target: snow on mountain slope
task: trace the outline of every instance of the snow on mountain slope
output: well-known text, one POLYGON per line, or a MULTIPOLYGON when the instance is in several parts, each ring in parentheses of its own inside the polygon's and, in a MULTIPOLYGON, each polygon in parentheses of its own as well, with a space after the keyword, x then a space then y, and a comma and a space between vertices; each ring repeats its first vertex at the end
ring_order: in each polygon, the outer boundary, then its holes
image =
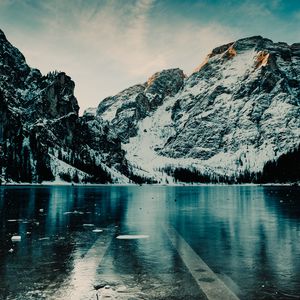
POLYGON ((121 92, 114 97, 109 97, 103 100, 100 104, 97 110, 97 113, 100 114, 103 120, 111 122, 116 116, 117 112, 117 110, 119 110, 123 107, 130 107, 135 104, 135 99, 139 93, 142 93, 145 89, 145 85, 137 85, 132 87, 131 87, 121 92))
POLYGON ((195 166, 199 169, 205 170, 203 165, 199 164, 199 160, 191 158, 179 158, 166 157, 159 154, 158 151, 163 148, 170 137, 176 132, 172 125, 171 110, 177 98, 168 98, 164 100, 164 104, 149 116, 140 121, 137 134, 135 137, 130 138, 128 143, 122 144, 122 148, 126 151, 126 157, 136 174, 147 178, 151 178, 160 183, 171 183, 174 179, 161 171, 162 168, 170 165, 180 167, 195 166))
POLYGON ((137 125, 139 121, 143 119, 157 109, 163 102, 166 97, 175 95, 182 87, 184 79, 184 73, 179 69, 169 69, 158 72, 151 76, 146 83, 133 86, 121 92, 115 96, 104 99, 99 105, 97 111, 97 116, 108 122, 111 134, 119 137, 123 143, 127 143, 130 137, 136 136, 137 130, 137 125))
MULTIPOLYGON (((50 164, 52 173, 54 177, 54 183, 59 183, 66 182, 66 174, 68 178, 67 181, 71 182, 80 183, 85 183, 90 182, 86 179, 90 177, 89 173, 81 171, 81 170, 59 159, 55 155, 50 155, 50 164), (75 180, 74 182, 74 178, 78 178, 75 180)), ((110 175, 112 179, 112 183, 119 184, 127 184, 131 183, 129 179, 114 168, 110 168, 103 164, 99 163, 104 170, 110 175)))

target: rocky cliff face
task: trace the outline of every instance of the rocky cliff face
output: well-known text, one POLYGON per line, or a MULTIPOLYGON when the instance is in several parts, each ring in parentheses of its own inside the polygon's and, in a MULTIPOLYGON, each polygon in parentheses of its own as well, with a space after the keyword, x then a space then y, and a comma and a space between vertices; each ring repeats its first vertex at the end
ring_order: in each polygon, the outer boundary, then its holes
POLYGON ((177 95, 176 106, 172 108, 172 122, 175 132, 171 135, 159 154, 170 157, 199 159, 209 166, 225 168, 226 173, 229 167, 233 172, 247 168, 251 170, 261 170, 265 162, 295 148, 299 144, 300 122, 299 116, 300 90, 300 79, 298 71, 300 67, 299 44, 289 45, 282 43, 275 43, 261 37, 255 37, 236 41, 236 42, 216 49, 208 56, 207 61, 186 80, 184 89, 177 95))
POLYGON ((124 158, 124 153, 121 148, 120 139, 109 139, 101 125, 95 137, 86 119, 78 116, 79 107, 74 94, 75 83, 64 72, 52 72, 43 77, 39 71, 28 66, 22 54, 8 42, 4 34, 0 30, 0 137, 1 177, 2 181, 27 182, 37 182, 59 180, 71 181, 104 182, 112 182, 122 176, 113 168, 121 165, 124 158), (105 158, 113 153, 110 160, 105 158))
POLYGON ((182 70, 178 69, 172 69, 159 72, 150 77, 146 83, 133 86, 121 92, 115 96, 104 99, 99 105, 97 109, 97 116, 104 120, 108 121, 111 132, 120 138, 124 143, 128 143, 130 137, 134 137, 137 133, 138 123, 146 117, 151 115, 159 106, 161 106, 165 98, 169 96, 175 96, 177 93, 183 86, 185 76, 182 70))
MULTIPOLYGON (((298 156, 300 140, 300 74, 300 44, 276 43, 258 36, 239 40, 214 49, 189 78, 179 69, 164 70, 155 74, 144 83, 136 85, 102 101, 97 108, 87 110, 82 117, 78 117, 78 105, 74 93, 74 82, 63 72, 54 72, 44 76, 37 70, 29 67, 22 54, 7 41, 4 35, 0 30, 0 157, 2 173, 2 180, 25 181, 63 180, 79 182, 130 182, 172 182, 176 178, 182 181, 188 178, 194 181, 224 181, 228 182, 255 181, 284 181, 280 176, 271 177, 288 161, 289 168, 294 168, 290 160, 298 156)), ((293 178, 283 177, 295 181, 297 170, 292 169, 293 178)))

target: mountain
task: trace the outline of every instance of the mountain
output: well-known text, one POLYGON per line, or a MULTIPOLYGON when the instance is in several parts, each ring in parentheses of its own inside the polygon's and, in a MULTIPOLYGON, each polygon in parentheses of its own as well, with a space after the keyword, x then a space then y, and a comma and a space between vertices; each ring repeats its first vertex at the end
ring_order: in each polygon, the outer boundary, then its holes
POLYGON ((300 110, 300 44, 275 43, 268 39, 258 36, 242 39, 213 49, 202 64, 188 77, 179 69, 170 69, 155 73, 144 83, 138 84, 100 102, 99 107, 86 110, 81 118, 78 114, 78 104, 74 94, 74 83, 64 72, 53 72, 43 77, 39 71, 28 66, 22 54, 7 41, 4 34, 0 31, 0 153, 2 168, 2 181, 33 182, 60 180, 79 182, 115 183, 142 182, 170 183, 175 181, 218 182, 283 182, 299 180, 300 110))
MULTIPOLYGON (((172 180, 161 173, 163 172, 173 176, 175 171, 192 170, 194 174, 185 171, 184 176, 198 176, 200 180, 204 180, 202 175, 207 176, 206 181, 263 180, 262 173, 267 162, 275 161, 282 155, 295 150, 299 146, 300 122, 299 116, 300 86, 300 44, 288 45, 284 43, 274 43, 270 40, 255 36, 224 45, 213 50, 192 75, 181 80, 183 73, 178 70, 168 70, 161 73, 168 72, 176 82, 176 89, 171 89, 172 93, 160 95, 161 87, 150 94, 144 86, 133 87, 100 103, 96 114, 109 122, 112 131, 122 138, 123 134, 118 125, 136 115, 138 111, 136 105, 144 98, 144 111, 146 115, 143 119, 133 117, 134 122, 129 140, 122 139, 126 157, 137 173, 146 177, 151 177, 158 181, 162 179, 172 180), (155 97, 159 98, 158 106, 151 110, 148 103, 155 97)), ((161 79, 162 86, 167 87, 170 81, 161 79)))
POLYGON ((121 148, 120 140, 106 134, 106 127, 101 120, 90 121, 87 117, 80 118, 78 114, 79 108, 74 92, 75 83, 63 72, 51 72, 44 76, 37 69, 33 69, 28 66, 23 55, 7 41, 4 33, 0 30, 0 164, 2 181, 11 182, 38 182, 59 180, 81 182, 95 182, 100 183, 124 181, 128 179, 114 168, 116 167, 122 169, 124 165, 124 152, 121 148), (91 123, 96 124, 97 132, 90 130, 91 123))

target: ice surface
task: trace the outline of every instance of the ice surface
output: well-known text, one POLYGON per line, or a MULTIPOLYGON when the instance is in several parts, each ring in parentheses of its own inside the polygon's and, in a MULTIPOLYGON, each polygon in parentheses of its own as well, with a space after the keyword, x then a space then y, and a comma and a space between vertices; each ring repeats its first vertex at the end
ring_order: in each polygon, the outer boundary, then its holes
POLYGON ((95 233, 100 233, 104 231, 101 229, 95 229, 91 231, 95 233))

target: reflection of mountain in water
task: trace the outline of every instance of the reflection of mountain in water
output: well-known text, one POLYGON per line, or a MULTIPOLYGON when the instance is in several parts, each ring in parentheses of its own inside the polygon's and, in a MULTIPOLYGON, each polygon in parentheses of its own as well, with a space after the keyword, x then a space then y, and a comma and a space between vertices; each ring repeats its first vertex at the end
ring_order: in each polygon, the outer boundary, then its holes
POLYGON ((10 281, 15 282, 15 275, 18 271, 20 283, 14 283, 15 300, 24 290, 24 286, 34 290, 33 282, 39 282, 39 289, 46 289, 51 281, 56 290, 67 284, 69 279, 74 277, 74 269, 96 241, 103 233, 92 233, 93 228, 104 228, 106 235, 112 227, 112 242, 96 272, 99 276, 129 274, 138 282, 148 277, 164 280, 163 274, 173 273, 174 285, 187 271, 179 256, 164 231, 163 226, 173 226, 213 270, 243 298, 271 299, 277 290, 296 295, 300 281, 300 248, 299 239, 300 225, 299 221, 300 209, 298 198, 299 189, 290 187, 230 186, 176 187, 153 186, 73 187, 62 187, 0 187, 0 194, 0 270, 1 274, 0 294, 10 293, 10 281), (149 234, 149 239, 135 241, 117 240, 113 238, 118 234, 149 234), (10 240, 12 234, 22 235, 22 242, 14 245, 10 240), (14 248, 14 254, 8 253, 10 248, 14 248), (93 223, 94 227, 82 226, 93 223))
MULTIPOLYGON (((179 210, 174 221, 175 226, 197 252, 215 271, 226 270, 225 275, 230 277, 235 282, 239 282, 245 294, 255 292, 254 298, 259 299, 263 285, 269 288, 269 292, 275 294, 277 289, 285 291, 297 291, 297 285, 300 281, 300 265, 294 261, 300 252, 299 238, 299 222, 300 208, 298 199, 299 191, 288 187, 273 188, 269 187, 201 187, 198 193, 187 194, 184 190, 177 189, 175 198, 181 201, 184 210, 186 206, 195 208, 187 212, 179 210), (243 279, 247 285, 242 284, 243 279)), ((172 208, 181 210, 177 202, 172 204, 172 208)))

